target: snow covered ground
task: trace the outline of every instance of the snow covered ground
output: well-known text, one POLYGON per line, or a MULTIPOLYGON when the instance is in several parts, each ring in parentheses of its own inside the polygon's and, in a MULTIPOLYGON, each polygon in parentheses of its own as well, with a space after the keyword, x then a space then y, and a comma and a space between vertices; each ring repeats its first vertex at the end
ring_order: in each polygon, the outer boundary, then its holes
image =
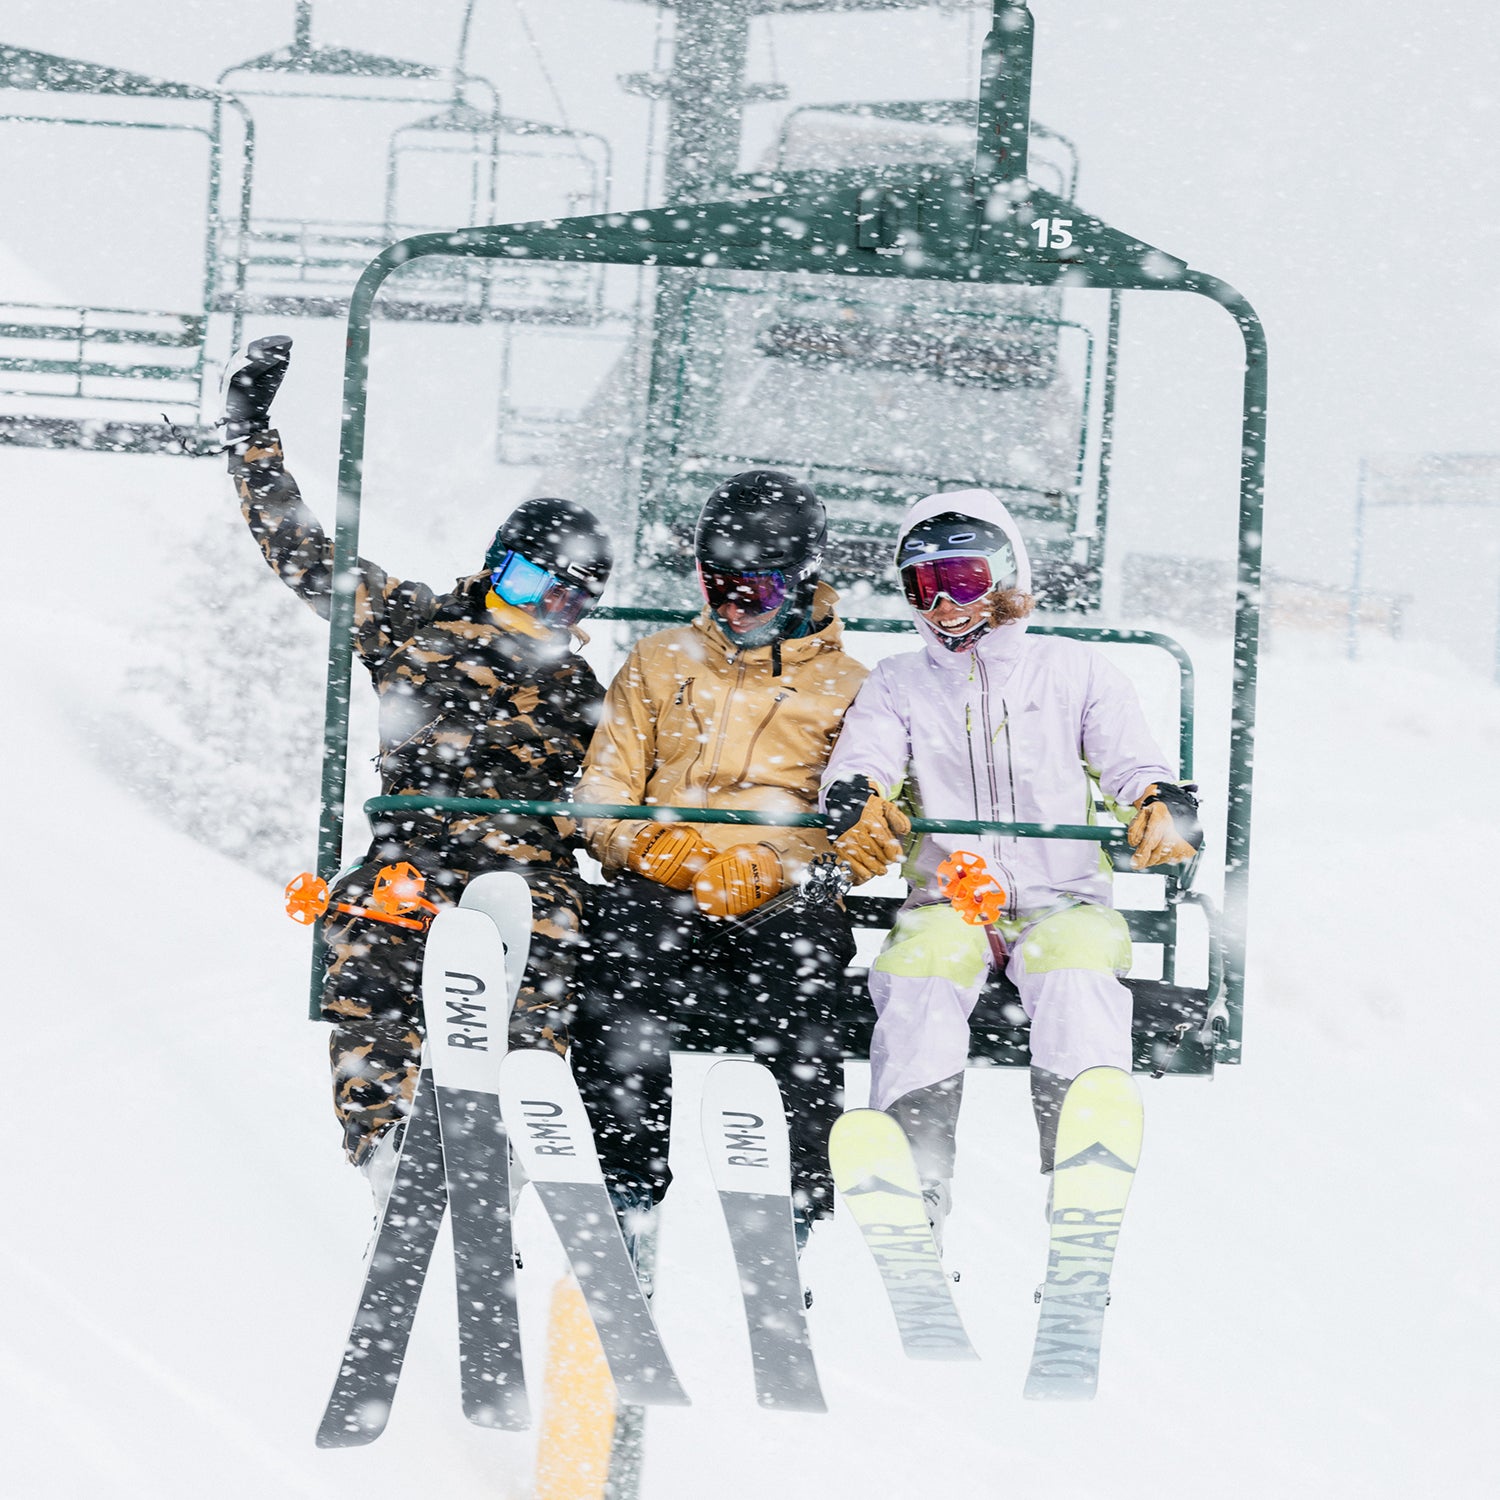
MULTIPOLYGON (((1019 1399, 1045 1250, 1024 1080, 1006 1072, 972 1074, 951 1240, 963 1310, 984 1361, 954 1368, 904 1362, 871 1269, 847 1221, 819 1229, 808 1254, 813 1332, 831 1412, 826 1417, 771 1415, 755 1407, 732 1263, 692 1131, 683 1132, 659 1279, 658 1318, 695 1406, 648 1419, 647 1500, 879 1493, 1076 1497, 1467 1496, 1487 1490, 1493 1351, 1500 1337, 1491 1265, 1498 1224, 1490 1168, 1497 1020, 1491 856, 1500 818, 1484 787, 1500 741, 1500 691, 1412 648, 1386 646, 1351 666, 1325 641, 1286 635, 1264 662, 1246 1062, 1216 1080, 1148 1083, 1147 1155, 1121 1244, 1100 1399, 1089 1407, 1044 1408, 1019 1399)), ((12 845, 7 900, 10 1013, 8 1211, 0 1222, 7 1314, 0 1350, 0 1490, 22 1500, 331 1497, 371 1490, 524 1500, 533 1440, 471 1429, 458 1412, 451 1276, 440 1250, 389 1431, 372 1449, 321 1454, 311 1439, 340 1352, 369 1221, 365 1187, 342 1164, 327 1103, 323 1032, 304 1021, 306 937, 282 917, 277 887, 187 840, 117 788, 80 732, 80 708, 108 695, 155 589, 152 560, 183 507, 228 503, 214 465, 4 450, 11 619, 31 622, 8 689, 12 845)), ((559 1262, 547 1226, 529 1203, 521 1227, 532 1351, 559 1262)), ((682 1101, 691 1110, 699 1063, 688 1061, 682 1101)))
MULTIPOLYGON (((1497 979, 1492 861, 1500 820, 1488 783, 1500 749, 1500 689, 1415 644, 1371 643, 1357 665, 1332 640, 1283 631, 1263 663, 1245 1063, 1215 1080, 1147 1083, 1147 1150, 1118 1258, 1099 1400, 1087 1407, 1043 1407, 1019 1399, 1046 1250, 1025 1081, 1007 1072, 971 1076, 950 1250, 981 1364, 950 1369, 904 1361, 868 1259, 846 1221, 819 1228, 807 1257, 827 1417, 771 1415, 756 1408, 731 1259, 691 1128, 680 1141, 658 1285, 658 1319, 695 1406, 649 1417, 643 1500, 811 1500, 831 1494, 1205 1500, 1300 1496, 1464 1500, 1493 1489, 1494 1290, 1497 979)), ((0 449, 8 595, 4 785, 12 798, 4 948, 9 1000, 7 1208, 0 1212, 0 1494, 20 1500, 227 1500, 407 1493, 461 1500, 529 1500, 534 1438, 474 1430, 459 1414, 451 1273, 440 1245, 389 1430, 373 1448, 322 1454, 311 1442, 345 1336, 369 1220, 366 1188, 343 1164, 327 1099, 324 1031, 304 1021, 307 937, 282 916, 279 885, 185 837, 111 773, 129 751, 116 708, 165 605, 196 629, 182 567, 193 534, 234 510, 222 472, 209 463, 0 449)), ((1272 0, 1243 23, 1191 0, 1038 1, 1037 113, 1080 141, 1086 207, 1242 285, 1266 317, 1274 351, 1267 555, 1295 576, 1346 582, 1355 459, 1365 452, 1493 449, 1495 352, 1494 19, 1483 7, 1320 6, 1272 0)), ((412 505, 375 507, 365 534, 371 554, 437 582, 529 476, 495 478, 492 389, 468 378, 439 331, 381 329, 375 357, 409 374, 401 425, 378 422, 375 484, 412 505)), ((515 6, 479 6, 475 62, 498 77, 509 111, 554 119, 549 55, 575 124, 609 133, 618 152, 616 207, 637 204, 649 105, 620 91, 616 75, 654 66, 647 7, 576 0, 530 7, 542 52, 519 46, 515 6)), ((136 178, 103 170, 83 186, 20 149, 5 157, 0 297, 54 301, 106 266, 112 288, 158 270, 121 235, 175 226, 194 178, 159 169, 144 217, 136 178)), ((9 0, 0 40, 206 83, 228 64, 285 43, 292 6, 9 0)), ((764 65, 784 68, 794 99, 942 97, 969 87, 975 56, 970 22, 890 12, 871 19, 782 17, 764 65)), ((1180 528, 1160 499, 1216 493, 1180 417, 1211 418, 1196 357, 1140 368, 1122 397, 1121 431, 1138 444, 1136 544, 1152 551, 1180 528), (1141 438, 1132 401, 1163 413, 1141 438)), ((331 323, 298 327, 298 368, 277 412, 308 496, 328 516, 342 329, 331 323)), ((318 6, 319 40, 449 62, 460 5, 318 6)), ((560 1254, 529 1195, 520 1224, 528 1350, 537 1355, 560 1254)), ((275 600, 242 651, 317 652, 312 618, 264 579, 275 600)), ((1414 525, 1408 544, 1451 588, 1451 528, 1414 525)), ((763 149, 780 115, 753 111, 746 159, 763 149)), ((1121 449, 1114 542, 1133 476, 1121 449)), ((700 1060, 680 1073, 689 1121, 700 1060)), ((1130 310, 1129 333, 1167 313, 1130 310)))

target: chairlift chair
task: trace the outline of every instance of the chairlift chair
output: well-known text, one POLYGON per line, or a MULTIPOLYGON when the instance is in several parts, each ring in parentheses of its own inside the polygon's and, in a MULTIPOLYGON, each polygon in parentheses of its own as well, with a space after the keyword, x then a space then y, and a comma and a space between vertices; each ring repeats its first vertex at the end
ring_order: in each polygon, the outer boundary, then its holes
MULTIPOLYGON (((81 302, 0 300, 0 444, 129 452, 195 453, 211 445, 220 373, 240 337, 238 313, 216 318, 209 301, 214 266, 225 240, 243 227, 248 211, 248 180, 225 167, 227 122, 238 116, 246 153, 250 150, 250 123, 236 103, 220 92, 24 48, 0 45, 0 126, 33 129, 134 132, 145 140, 194 137, 206 145, 203 242, 197 291, 188 308, 99 306, 81 302)), ((93 197, 84 184, 72 184, 68 204, 88 204, 93 197)), ((138 188, 143 199, 157 191, 157 179, 144 177, 138 188)))
MULTIPOLYGON (((609 146, 598 136, 504 116, 494 84, 460 65, 448 68, 347 48, 314 46, 311 35, 310 6, 302 4, 294 43, 226 69, 219 85, 267 117, 310 102, 387 132, 383 181, 372 171, 361 199, 368 205, 358 217, 320 216, 292 210, 255 214, 244 237, 224 243, 215 302, 248 313, 287 317, 343 317, 358 275, 371 257, 394 241, 419 233, 493 222, 514 198, 524 171, 542 162, 554 202, 540 217, 603 211, 609 190, 609 146)), ((588 324, 599 316, 601 276, 591 268, 459 263, 414 267, 387 287, 376 312, 384 318, 443 323, 527 322, 588 324)), ((257 206, 277 197, 263 145, 255 169, 257 206)), ((348 187, 348 164, 340 159, 340 186, 348 187)))
MULTIPOLYGON (((779 130, 771 172, 815 170, 829 166, 911 166, 942 163, 960 167, 972 157, 975 100, 968 98, 804 103, 789 111, 779 130)), ((1031 122, 1032 150, 1029 169, 1035 183, 1070 201, 1077 197, 1078 153, 1071 140, 1038 121, 1031 122)))
MULTIPOLYGON (((1025 0, 994 0, 994 26, 986 40, 973 172, 913 170, 899 191, 858 171, 833 175, 815 187, 710 202, 684 201, 656 210, 420 236, 384 251, 363 273, 349 308, 334 570, 348 569, 357 554, 372 311, 382 284, 398 267, 425 257, 525 257, 568 264, 653 266, 763 275, 769 283, 812 276, 831 289, 938 284, 1053 287, 1063 284, 1133 292, 1199 295, 1226 309, 1240 331, 1245 351, 1240 433, 1233 669, 1226 736, 1229 751, 1222 912, 1179 870, 1141 878, 1162 881, 1162 899, 1127 917, 1136 940, 1161 949, 1160 978, 1135 981, 1137 1065, 1170 1072, 1204 1074, 1241 1058, 1256 681, 1266 402, 1266 350, 1255 311, 1233 287, 1092 216, 1029 180, 1027 172, 1032 20, 1025 0), (1184 982, 1176 964, 1179 918, 1196 906, 1207 918, 1209 962, 1200 982, 1184 982), (1049 230, 1061 219, 1072 227, 1065 244, 1049 230)), ((340 593, 332 601, 318 874, 335 877, 342 853, 352 637, 352 595, 340 593)), ((700 809, 633 809, 459 799, 375 798, 368 812, 423 804, 451 810, 594 816, 666 816, 705 822, 797 821, 772 815, 700 809)), ((947 821, 926 831, 1093 840, 1119 865, 1124 829, 1103 824, 1059 827, 947 821)), ((1025 1061, 1025 1026, 1001 996, 999 1009, 977 1017, 976 1050, 1002 1066, 1025 1061)), ((1045 624, 1037 628, 1117 642, 1158 645, 1187 667, 1186 653, 1173 642, 1085 625, 1045 624)), ((1190 698, 1183 699, 1180 769, 1189 776, 1195 716, 1190 698)), ((602 617, 663 618, 661 610, 601 610, 602 617)), ((322 961, 314 942, 314 1016, 322 961)), ((888 620, 869 628, 902 628, 888 620)))

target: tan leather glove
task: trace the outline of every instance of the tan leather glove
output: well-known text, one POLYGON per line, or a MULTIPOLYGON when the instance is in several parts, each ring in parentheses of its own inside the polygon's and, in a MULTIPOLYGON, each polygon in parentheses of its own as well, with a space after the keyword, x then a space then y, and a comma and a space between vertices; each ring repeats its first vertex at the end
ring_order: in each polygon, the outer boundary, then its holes
POLYGON ((714 856, 714 851, 690 823, 652 823, 637 834, 628 849, 626 867, 651 880, 680 891, 690 890, 697 875, 714 856))
POLYGON ((743 844, 732 846, 712 858, 697 875, 692 887, 699 908, 707 915, 717 917, 738 917, 754 909, 781 892, 785 884, 781 860, 776 850, 768 844, 743 844))
POLYGON ((883 797, 878 788, 861 775, 831 785, 824 799, 834 851, 849 868, 857 885, 885 872, 890 864, 903 856, 902 841, 911 831, 910 820, 897 806, 883 797))
POLYGON ((1127 830, 1127 840, 1135 852, 1131 866, 1138 870, 1192 859, 1202 846, 1203 834, 1197 815, 1196 784, 1151 784, 1135 805, 1138 811, 1127 830))

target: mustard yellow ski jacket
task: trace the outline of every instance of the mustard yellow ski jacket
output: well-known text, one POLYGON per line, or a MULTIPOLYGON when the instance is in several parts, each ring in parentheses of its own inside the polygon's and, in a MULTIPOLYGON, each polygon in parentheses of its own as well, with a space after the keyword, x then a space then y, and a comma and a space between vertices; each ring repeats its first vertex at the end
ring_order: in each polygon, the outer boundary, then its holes
MULTIPOLYGON (((574 796, 580 802, 738 809, 794 813, 816 812, 819 780, 846 712, 868 671, 844 651, 834 589, 819 583, 813 607, 816 630, 805 636, 747 650, 734 647, 705 610, 690 624, 658 632, 637 643, 613 681, 574 796)), ((763 842, 777 848, 789 879, 829 842, 821 829, 700 824, 698 830, 716 850, 747 842, 763 842)), ((621 868, 642 821, 588 820, 584 826, 589 850, 609 872, 621 868)))

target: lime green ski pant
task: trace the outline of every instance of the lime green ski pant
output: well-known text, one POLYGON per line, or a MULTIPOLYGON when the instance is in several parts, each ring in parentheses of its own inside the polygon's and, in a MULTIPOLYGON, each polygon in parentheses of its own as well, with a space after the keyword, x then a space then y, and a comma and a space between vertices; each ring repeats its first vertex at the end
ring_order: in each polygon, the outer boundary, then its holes
MULTIPOLYGON (((869 976, 870 991, 877 1014, 871 1049, 871 1106, 885 1110, 902 1097, 962 1074, 969 1053, 969 1019, 993 962, 984 929, 967 924, 947 902, 911 906, 901 912, 869 976)), ((1131 945, 1125 919, 1111 907, 1082 902, 1001 924, 1008 949, 1007 975, 1015 985, 1031 1025, 1032 1066, 1067 1080, 1093 1066, 1132 1067, 1132 999, 1120 978, 1131 966, 1131 945)))

